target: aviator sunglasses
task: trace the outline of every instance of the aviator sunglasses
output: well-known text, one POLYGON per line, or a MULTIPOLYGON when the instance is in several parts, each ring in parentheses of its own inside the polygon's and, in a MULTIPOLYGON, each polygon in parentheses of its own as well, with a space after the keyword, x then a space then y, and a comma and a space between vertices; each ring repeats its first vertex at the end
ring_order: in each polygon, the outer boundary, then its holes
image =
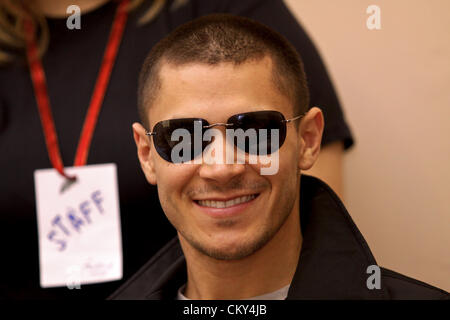
POLYGON ((164 120, 155 124, 151 132, 146 132, 146 136, 152 136, 155 147, 158 153, 164 160, 174 163, 171 156, 173 148, 180 142, 172 140, 172 133, 178 129, 184 129, 189 133, 190 157, 188 160, 192 160, 201 154, 212 141, 203 141, 203 135, 206 130, 216 126, 222 126, 234 130, 241 129, 245 132, 249 129, 254 129, 257 133, 261 129, 267 130, 267 138, 264 142, 260 140, 260 136, 256 134, 256 145, 251 146, 247 136, 244 144, 237 143, 237 138, 234 139, 233 145, 247 153, 254 154, 261 154, 261 147, 265 150, 264 154, 270 154, 280 148, 284 142, 286 137, 286 123, 288 123, 302 118, 304 114, 295 117, 290 119, 285 119, 284 115, 277 111, 257 111, 238 114, 231 116, 226 123, 219 123, 209 124, 207 120, 200 118, 183 118, 164 120), (194 150, 194 135, 196 126, 201 129, 201 150, 194 150), (271 130, 277 129, 279 139, 278 148, 272 148, 271 137, 272 137, 271 130))

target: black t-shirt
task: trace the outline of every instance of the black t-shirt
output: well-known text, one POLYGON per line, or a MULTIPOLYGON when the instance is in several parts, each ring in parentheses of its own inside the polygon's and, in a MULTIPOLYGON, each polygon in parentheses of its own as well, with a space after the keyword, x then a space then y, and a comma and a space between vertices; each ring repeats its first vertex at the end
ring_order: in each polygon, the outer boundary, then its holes
MULTIPOLYGON (((179 2, 169 1, 155 20, 143 26, 138 26, 137 21, 145 9, 145 5, 130 14, 93 138, 87 164, 116 163, 118 168, 124 269, 124 280, 132 274, 160 248, 175 235, 175 230, 166 219, 159 203, 156 188, 147 183, 140 168, 132 135, 131 124, 138 120, 136 93, 138 75, 144 59, 154 44, 177 26, 199 16, 215 12, 226 12, 249 17, 265 24, 284 35, 298 50, 304 62, 311 94, 311 106, 321 106, 325 119, 324 144, 342 140, 346 149, 354 143, 334 90, 322 61, 312 42, 282 1, 264 0, 239 1, 235 0, 192 0, 179 2), (174 2, 182 5, 173 6, 174 2)), ((80 290, 62 288, 40 289, 39 281, 38 241, 33 174, 34 170, 51 167, 47 152, 28 68, 25 64, 18 63, 0 68, 0 244, 1 248, 0 285, 0 298, 104 298, 122 283, 122 281, 82 286, 80 290)), ((51 106, 63 161, 66 166, 72 166, 81 130, 111 27, 117 4, 111 1, 99 8, 81 16, 81 29, 68 30, 66 26, 66 19, 48 19, 50 42, 48 50, 43 58, 51 106)))

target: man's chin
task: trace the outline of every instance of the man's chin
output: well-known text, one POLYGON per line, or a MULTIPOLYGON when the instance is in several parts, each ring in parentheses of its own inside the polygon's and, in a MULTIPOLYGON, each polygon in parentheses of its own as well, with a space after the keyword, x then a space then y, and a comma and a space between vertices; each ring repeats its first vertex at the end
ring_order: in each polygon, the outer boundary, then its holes
POLYGON ((272 238, 270 233, 265 233, 256 239, 248 240, 244 240, 238 237, 234 239, 216 239, 215 241, 216 245, 210 243, 205 244, 206 241, 192 241, 192 239, 186 239, 190 244, 194 248, 201 253, 214 259, 228 261, 237 260, 241 260, 250 256, 266 245, 270 240, 272 238))
POLYGON ((227 261, 241 260, 246 258, 251 255, 256 251, 248 248, 234 248, 230 249, 216 248, 197 248, 202 254, 216 260, 227 261))

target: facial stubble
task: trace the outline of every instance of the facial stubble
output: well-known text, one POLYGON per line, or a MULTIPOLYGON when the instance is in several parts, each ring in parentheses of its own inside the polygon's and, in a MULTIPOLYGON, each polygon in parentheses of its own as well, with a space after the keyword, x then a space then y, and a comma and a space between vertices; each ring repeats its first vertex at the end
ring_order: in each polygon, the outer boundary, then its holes
MULTIPOLYGON (((241 260, 255 253, 265 246, 279 231, 286 222, 291 213, 296 214, 292 212, 296 198, 296 192, 294 191, 289 194, 285 194, 286 198, 282 201, 278 202, 282 206, 276 206, 272 209, 270 218, 266 220, 262 226, 257 229, 257 234, 247 241, 240 241, 232 248, 220 248, 213 246, 208 246, 207 243, 198 241, 196 237, 182 228, 175 227, 181 235, 191 246, 202 254, 217 260, 224 260, 228 261, 235 260, 241 260)), ((225 219, 215 222, 215 227, 226 233, 227 229, 231 231, 241 222, 236 218, 225 219)), ((289 186, 288 183, 279 190, 296 190, 295 186, 289 186)), ((290 183, 294 182, 291 179, 290 183)), ((174 226, 173 221, 171 221, 174 226)))

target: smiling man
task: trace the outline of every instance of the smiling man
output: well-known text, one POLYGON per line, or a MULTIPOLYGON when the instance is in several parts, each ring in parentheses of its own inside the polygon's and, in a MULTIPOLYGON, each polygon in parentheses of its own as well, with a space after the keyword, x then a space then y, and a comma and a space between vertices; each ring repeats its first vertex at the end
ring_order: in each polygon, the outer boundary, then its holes
POLYGON ((318 157, 324 124, 321 110, 316 107, 309 108, 308 89, 300 57, 286 40, 263 25, 247 19, 226 15, 212 15, 195 20, 178 28, 154 47, 147 58, 140 75, 139 106, 142 124, 133 124, 133 132, 142 169, 149 183, 157 185, 161 207, 179 235, 168 244, 131 279, 110 297, 116 299, 335 299, 360 298, 372 299, 393 298, 446 298, 446 292, 385 269, 379 269, 367 245, 340 201, 331 189, 318 179, 302 175, 301 171, 311 168, 318 157), (252 129, 276 133, 277 141, 257 139, 255 148, 239 145, 236 140, 224 138, 228 129, 245 131, 252 129), (192 135, 192 140, 184 141, 183 161, 174 161, 174 148, 179 142, 173 135, 179 129, 192 135), (274 174, 260 174, 265 166, 263 148, 268 145, 272 146, 267 153, 276 162, 277 169, 274 174), (202 136, 212 128, 222 133, 195 146, 195 124, 200 124, 202 136), (217 149, 243 151, 245 163, 237 161, 237 152, 231 163, 226 161, 226 153, 217 157, 217 149), (256 162, 248 161, 252 154, 258 156, 256 162), (367 269, 375 270, 373 276, 367 269))

